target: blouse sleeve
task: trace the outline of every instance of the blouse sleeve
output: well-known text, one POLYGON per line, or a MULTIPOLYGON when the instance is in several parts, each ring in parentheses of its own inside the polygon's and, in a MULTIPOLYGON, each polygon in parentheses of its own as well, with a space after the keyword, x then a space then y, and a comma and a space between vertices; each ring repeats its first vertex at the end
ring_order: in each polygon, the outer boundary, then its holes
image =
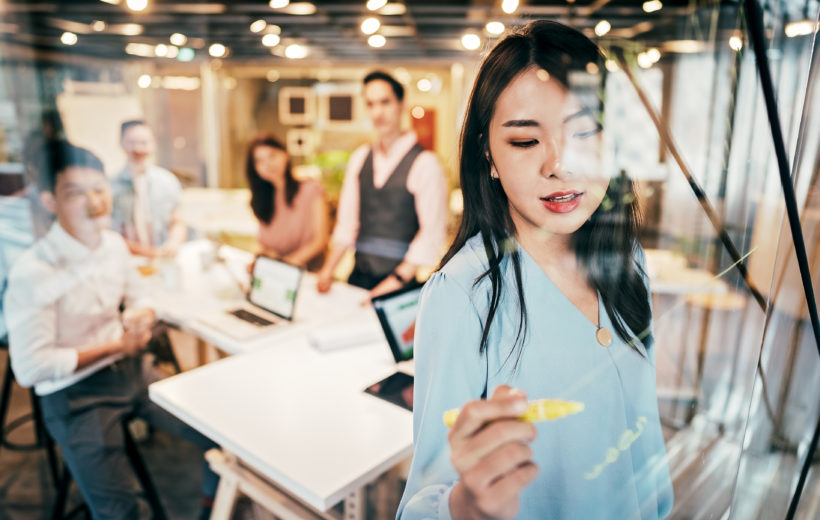
POLYGON ((479 353, 479 342, 481 335, 481 320, 468 291, 456 281, 442 272, 437 272, 430 279, 423 290, 416 330, 414 404, 414 455, 406 487, 396 517, 403 520, 439 518, 450 519, 449 496, 458 476, 450 461, 450 452, 447 440, 447 429, 443 423, 443 413, 449 409, 462 407, 467 401, 480 397, 485 388, 487 366, 485 357, 479 353))

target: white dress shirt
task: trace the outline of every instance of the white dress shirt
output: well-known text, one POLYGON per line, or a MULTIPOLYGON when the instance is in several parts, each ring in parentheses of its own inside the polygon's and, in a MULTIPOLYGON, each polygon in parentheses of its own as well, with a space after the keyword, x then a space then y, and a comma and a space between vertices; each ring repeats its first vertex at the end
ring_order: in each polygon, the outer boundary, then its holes
POLYGON ((17 380, 24 387, 34 386, 37 395, 46 395, 67 387, 116 361, 122 355, 111 355, 77 371, 79 352, 98 346, 104 342, 118 339, 123 333, 119 310, 120 302, 124 301, 127 307, 145 307, 148 302, 141 297, 139 278, 124 240, 115 232, 104 230, 100 245, 93 251, 68 234, 58 223, 54 223, 48 233, 20 256, 11 271, 5 296, 5 305, 12 367, 17 380))

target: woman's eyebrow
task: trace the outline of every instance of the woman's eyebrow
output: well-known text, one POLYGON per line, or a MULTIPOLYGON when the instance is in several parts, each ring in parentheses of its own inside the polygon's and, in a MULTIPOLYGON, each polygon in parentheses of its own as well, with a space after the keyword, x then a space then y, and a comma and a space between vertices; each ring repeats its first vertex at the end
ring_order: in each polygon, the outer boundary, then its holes
POLYGON ((534 120, 530 119, 524 120, 510 120, 502 124, 503 127, 536 127, 540 126, 538 122, 534 120))
POLYGON ((594 117, 593 111, 588 107, 582 107, 579 111, 572 114, 566 117, 563 122, 565 123, 571 120, 587 115, 594 117))

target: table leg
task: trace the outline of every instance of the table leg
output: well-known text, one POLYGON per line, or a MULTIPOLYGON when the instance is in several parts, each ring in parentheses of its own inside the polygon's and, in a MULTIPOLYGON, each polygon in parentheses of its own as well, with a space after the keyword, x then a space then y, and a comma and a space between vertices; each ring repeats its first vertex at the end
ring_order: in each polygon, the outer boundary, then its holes
POLYGON ((197 336, 196 342, 197 340, 197 362, 198 366, 202 366, 206 364, 207 342, 198 337, 197 336))
POLYGON ((239 491, 239 482, 236 474, 227 471, 219 473, 220 479, 210 519, 213 520, 229 520, 239 491))
POLYGON ((344 520, 364 520, 365 516, 364 511, 366 504, 364 498, 365 497, 364 488, 360 488, 346 496, 344 503, 344 520))

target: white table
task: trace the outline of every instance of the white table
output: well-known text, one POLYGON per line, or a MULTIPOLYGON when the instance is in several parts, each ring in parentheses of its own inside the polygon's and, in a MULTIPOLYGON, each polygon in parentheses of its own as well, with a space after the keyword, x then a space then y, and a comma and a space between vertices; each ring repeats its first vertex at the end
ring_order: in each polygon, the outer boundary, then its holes
POLYGON ((362 323, 362 337, 371 340, 381 335, 376 317, 369 305, 360 306, 367 298, 367 291, 339 282, 334 282, 328 294, 319 294, 316 288, 316 276, 311 273, 304 273, 297 298, 292 324, 273 326, 269 332, 250 340, 240 340, 211 327, 197 318, 204 313, 245 301, 245 291, 249 282, 247 267, 253 259, 252 254, 227 246, 220 246, 216 252, 214 243, 207 240, 198 240, 184 244, 175 259, 158 263, 156 275, 146 279, 152 291, 155 309, 159 318, 215 346, 229 355, 254 350, 291 336, 302 334, 318 326, 331 326, 335 323, 352 322, 362 323))
MULTIPOLYGON (((315 351, 302 333, 272 346, 222 360, 153 384, 149 388, 151 399, 235 455, 258 475, 269 480, 292 496, 320 512, 324 512, 412 454, 412 413, 365 393, 363 389, 393 372, 396 368, 387 345, 382 341, 326 353, 315 351)), ((224 510, 221 495, 236 491, 235 481, 221 484, 214 513, 224 510)))

